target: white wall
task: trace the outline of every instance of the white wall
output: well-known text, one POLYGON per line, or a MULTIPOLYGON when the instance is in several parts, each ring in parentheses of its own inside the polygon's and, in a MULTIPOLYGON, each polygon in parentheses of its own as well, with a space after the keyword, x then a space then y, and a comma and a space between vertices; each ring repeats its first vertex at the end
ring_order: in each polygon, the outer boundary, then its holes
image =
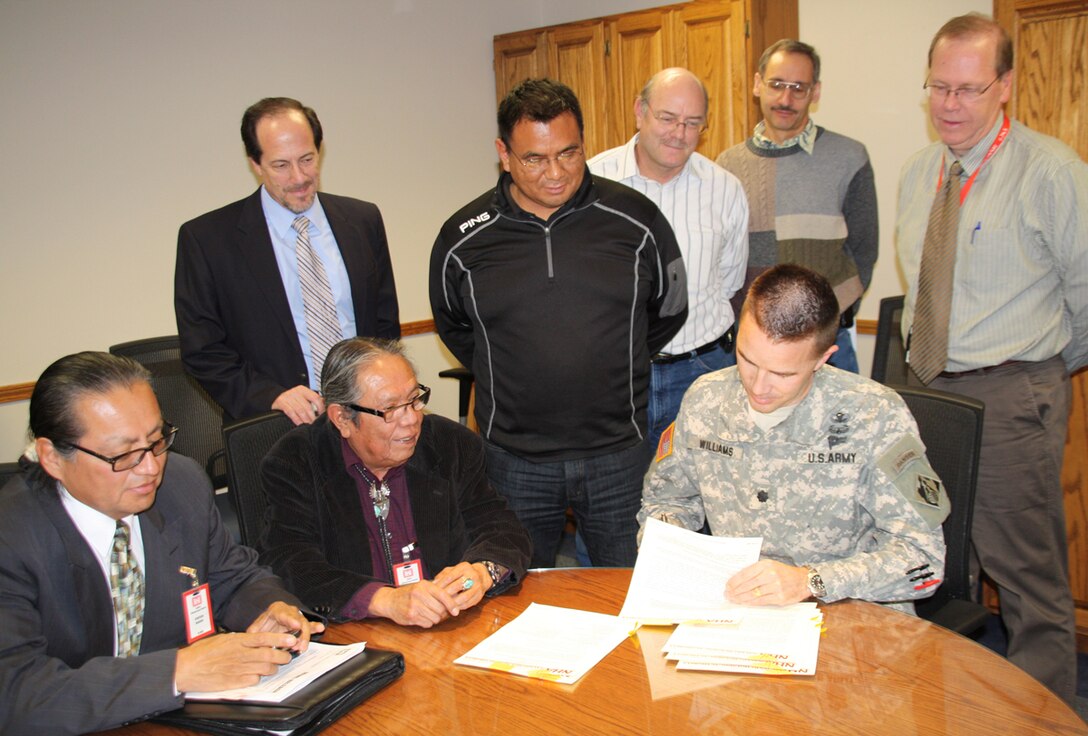
MULTIPOLYGON (((326 131, 323 188, 377 202, 386 218, 404 322, 430 318, 426 287, 429 248, 443 219, 493 183, 496 174, 492 35, 658 5, 661 0, 314 0, 306 5, 279 0, 49 0, 0 0, 0 157, 5 175, 0 178, 0 328, 0 386, 32 380, 61 354, 174 331, 172 283, 177 227, 183 221, 250 193, 257 185, 247 169, 237 127, 243 109, 262 96, 295 96, 318 111, 326 131)), ((910 3, 800 0, 801 37, 817 46, 824 60, 824 91, 816 121, 866 142, 873 158, 881 206, 882 256, 862 316, 874 319, 878 296, 900 292, 891 249, 896 177, 903 158, 927 142, 921 91, 925 51, 933 31, 952 14, 990 8, 979 0, 919 0, 910 3)), ((434 375, 452 362, 434 335, 407 339, 422 375, 435 389, 434 409, 447 416, 456 416, 456 383, 434 375)), ((27 402, 0 405, 0 460, 14 457, 22 447, 27 402)))

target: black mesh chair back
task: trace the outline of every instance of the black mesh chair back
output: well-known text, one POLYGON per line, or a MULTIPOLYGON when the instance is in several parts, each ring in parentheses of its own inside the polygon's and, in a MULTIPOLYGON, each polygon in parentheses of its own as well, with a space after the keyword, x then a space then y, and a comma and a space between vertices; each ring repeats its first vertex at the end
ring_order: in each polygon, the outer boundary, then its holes
POLYGON ((900 295, 881 299, 873 361, 870 378, 886 385, 906 385, 908 369, 900 329, 905 296, 900 295))
POLYGON ((216 488, 222 488, 226 481, 225 464, 223 460, 222 411, 192 376, 185 372, 181 358, 179 338, 175 335, 133 341, 111 346, 109 353, 130 357, 147 367, 152 376, 152 386, 157 396, 164 419, 180 428, 171 450, 192 458, 204 467, 216 488))
POLYGON ((294 427, 293 422, 278 410, 225 425, 223 435, 226 452, 229 495, 233 502, 238 521, 241 543, 254 547, 260 538, 265 522, 266 498, 260 479, 259 470, 261 461, 277 440, 294 427))
POLYGON ((944 523, 943 530, 947 549, 944 581, 931 598, 915 602, 919 616, 966 635, 973 633, 984 625, 989 614, 986 608, 973 602, 969 573, 969 561, 973 507, 977 483, 984 410, 984 404, 972 398, 926 388, 897 386, 896 390, 905 401, 916 421, 929 461, 945 486, 951 501, 951 513, 944 523))

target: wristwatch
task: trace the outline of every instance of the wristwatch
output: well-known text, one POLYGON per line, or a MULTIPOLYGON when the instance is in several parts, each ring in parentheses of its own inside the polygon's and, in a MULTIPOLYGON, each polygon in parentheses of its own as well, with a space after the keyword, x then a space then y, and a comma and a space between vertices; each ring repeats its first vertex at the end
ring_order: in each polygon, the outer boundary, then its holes
POLYGON ((503 566, 489 560, 480 561, 487 570, 492 582, 492 587, 498 586, 509 574, 509 570, 503 566))
POLYGON ((824 583, 819 573, 815 568, 809 567, 807 574, 807 582, 808 588, 813 597, 821 600, 828 594, 824 583))

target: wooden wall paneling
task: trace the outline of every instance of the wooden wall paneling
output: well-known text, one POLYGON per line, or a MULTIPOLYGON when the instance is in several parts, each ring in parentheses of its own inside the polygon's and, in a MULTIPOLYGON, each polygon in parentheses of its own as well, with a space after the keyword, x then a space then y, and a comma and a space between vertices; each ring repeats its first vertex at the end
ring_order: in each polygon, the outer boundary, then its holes
POLYGON ((608 143, 609 95, 605 80, 605 31, 603 21, 584 24, 573 24, 556 28, 551 31, 551 42, 548 48, 550 76, 572 88, 577 96, 583 112, 585 132, 584 136, 586 157, 590 157, 610 147, 608 143))
POLYGON ((627 14, 607 21, 609 52, 606 63, 606 72, 612 92, 612 109, 617 112, 610 124, 607 147, 614 147, 625 143, 635 132, 633 108, 634 102, 645 83, 654 73, 669 66, 673 53, 668 12, 660 9, 627 14))
MULTIPOLYGON (((1082 159, 1088 160, 1088 37, 1088 0, 995 0, 994 16, 1010 34, 1015 44, 1015 73, 1014 96, 1008 108, 1014 117, 1033 129, 1060 139, 1075 149, 1082 159)), ((1073 377, 1073 404, 1068 428, 1062 477, 1068 543, 1071 587, 1077 607, 1078 641, 1080 650, 1088 652, 1088 370, 1083 370, 1073 377)))
POLYGON ((672 64, 687 68, 700 78, 707 87, 710 103, 708 119, 710 127, 701 140, 697 150, 712 160, 722 151, 745 138, 748 133, 748 108, 751 103, 750 82, 746 69, 746 56, 744 10, 742 0, 734 0, 728 3, 690 4, 673 11, 675 55, 672 64))
POLYGON ((750 132, 761 119, 761 111, 751 92, 754 80, 754 74, 758 68, 758 61, 764 50, 777 40, 785 38, 799 39, 798 0, 744 0, 747 31, 746 59, 748 72, 746 82, 745 99, 749 100, 747 107, 747 122, 746 131, 750 132))
POLYGON ((496 79, 496 105, 504 98, 508 91, 524 79, 547 76, 548 72, 547 43, 545 31, 527 31, 496 36, 494 40, 494 68, 496 79))

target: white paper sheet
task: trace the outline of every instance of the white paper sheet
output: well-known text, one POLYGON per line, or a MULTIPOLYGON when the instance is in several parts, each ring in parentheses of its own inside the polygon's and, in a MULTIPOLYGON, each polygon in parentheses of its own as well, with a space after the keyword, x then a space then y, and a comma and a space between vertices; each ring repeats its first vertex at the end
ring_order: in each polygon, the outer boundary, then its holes
POLYGON ((630 624, 615 616, 532 603, 523 613, 456 660, 455 664, 491 669, 527 677, 572 685, 630 634, 630 624))
POLYGON ((215 692, 185 692, 186 700, 222 700, 278 703, 312 682, 322 675, 364 651, 367 642, 362 642, 340 646, 310 642, 309 647, 291 662, 280 667, 275 675, 263 677, 255 686, 215 692))
POLYGON ((758 561, 762 537, 740 538, 717 537, 696 533, 653 519, 648 519, 627 596, 620 617, 645 623, 663 624, 696 621, 737 622, 742 607, 728 603, 725 598, 725 583, 734 573, 758 561))
POLYGON ((815 675, 823 616, 812 603, 782 608, 747 608, 739 624, 725 626, 717 625, 685 624, 678 626, 663 648, 668 659, 677 661, 677 670, 689 669, 781 675, 815 675))

